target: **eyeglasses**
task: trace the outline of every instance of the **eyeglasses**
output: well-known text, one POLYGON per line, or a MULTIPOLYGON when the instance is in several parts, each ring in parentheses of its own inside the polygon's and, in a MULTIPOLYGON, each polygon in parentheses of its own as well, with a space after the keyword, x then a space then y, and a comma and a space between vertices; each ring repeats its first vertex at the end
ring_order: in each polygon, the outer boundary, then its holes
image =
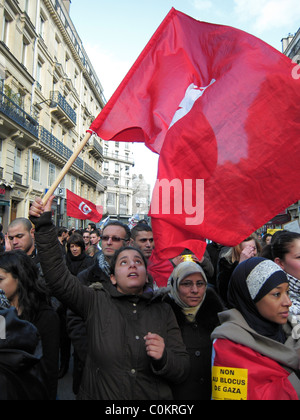
POLYGON ((104 235, 106 236, 101 236, 101 240, 105 242, 108 242, 110 238, 112 241, 113 242, 118 243, 122 241, 126 241, 127 239, 122 238, 115 236, 108 236, 104 235))
POLYGON ((191 289, 195 286, 198 288, 196 289, 200 289, 206 286, 206 283, 202 281, 197 281, 199 282, 194 283, 191 281, 185 281, 181 283, 180 282, 180 287, 181 286, 187 289, 191 289))

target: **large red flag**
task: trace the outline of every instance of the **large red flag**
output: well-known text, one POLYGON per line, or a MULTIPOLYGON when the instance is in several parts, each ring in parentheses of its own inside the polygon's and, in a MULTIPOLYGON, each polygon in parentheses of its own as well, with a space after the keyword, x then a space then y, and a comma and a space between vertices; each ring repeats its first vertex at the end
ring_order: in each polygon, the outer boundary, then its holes
POLYGON ((157 187, 153 194, 151 213, 157 250, 160 256, 167 258, 175 256, 184 248, 189 248, 200 258, 205 248, 204 237, 229 246, 235 246, 285 208, 300 199, 300 140, 300 79, 295 76, 295 64, 287 57, 257 38, 242 31, 229 27, 199 22, 182 13, 172 9, 104 109, 89 129, 106 140, 145 142, 148 147, 160 155, 157 187))
POLYGON ((84 199, 68 190, 67 191, 67 216, 82 220, 89 220, 97 224, 102 218, 103 210, 102 206, 97 206, 89 201, 84 199))

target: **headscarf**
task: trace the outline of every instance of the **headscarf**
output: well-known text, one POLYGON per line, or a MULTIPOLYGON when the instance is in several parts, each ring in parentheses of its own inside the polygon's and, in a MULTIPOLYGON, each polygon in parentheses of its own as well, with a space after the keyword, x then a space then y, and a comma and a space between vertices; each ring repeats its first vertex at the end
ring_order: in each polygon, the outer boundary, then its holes
POLYGON ((233 274, 230 281, 228 293, 228 301, 231 308, 235 308, 242 314, 249 326, 259 334, 284 344, 286 341, 286 337, 281 325, 272 322, 261 316, 257 308, 256 304, 275 288, 281 284, 289 282, 286 273, 273 261, 262 258, 252 258, 238 265, 233 274))
POLYGON ((208 283, 207 278, 202 268, 199 264, 192 262, 183 262, 176 267, 173 272, 168 281, 168 286, 170 289, 169 295, 182 310, 184 314, 189 321, 193 321, 197 313, 205 300, 206 294, 204 296, 202 301, 200 305, 195 308, 191 308, 185 303, 180 299, 179 292, 179 286, 182 281, 189 276, 197 273, 201 274, 206 284, 208 283))

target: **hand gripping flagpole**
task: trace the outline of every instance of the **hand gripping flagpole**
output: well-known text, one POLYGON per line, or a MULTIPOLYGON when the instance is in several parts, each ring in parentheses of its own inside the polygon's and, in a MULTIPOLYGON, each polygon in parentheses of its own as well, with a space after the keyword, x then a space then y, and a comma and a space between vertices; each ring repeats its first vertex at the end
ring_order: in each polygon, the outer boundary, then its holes
POLYGON ((45 206, 49 199, 54 193, 57 188, 70 169, 82 150, 88 142, 92 135, 92 133, 88 132, 87 133, 83 139, 75 150, 73 154, 62 170, 59 175, 46 194, 42 200, 43 201, 43 205, 45 206))

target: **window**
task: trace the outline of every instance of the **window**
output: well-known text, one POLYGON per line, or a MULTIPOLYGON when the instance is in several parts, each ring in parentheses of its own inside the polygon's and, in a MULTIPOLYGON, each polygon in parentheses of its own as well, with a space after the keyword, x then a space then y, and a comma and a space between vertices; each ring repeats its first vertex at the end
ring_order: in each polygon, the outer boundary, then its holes
POLYGON ((40 157, 34 154, 32 156, 32 180, 38 182, 40 182, 40 172, 41 166, 40 157))
POLYGON ((21 61, 24 66, 26 67, 27 63, 27 54, 29 42, 28 43, 27 39, 23 38, 22 55, 21 61))
POLYGON ((79 73, 76 71, 78 70, 75 70, 74 79, 74 83, 75 89, 78 89, 78 87, 79 73))
POLYGON ((120 206, 124 208, 127 208, 127 195, 121 194, 120 197, 120 206))
POLYGON ((11 21, 8 17, 5 16, 3 20, 2 37, 3 42, 7 45, 8 45, 9 32, 9 28, 11 21))
POLYGON ((61 42, 58 36, 56 34, 54 44, 54 54, 57 61, 59 60, 60 52, 60 44, 61 42))
POLYGON ((15 148, 14 166, 14 173, 19 174, 21 173, 21 166, 22 150, 18 148, 15 148))
POLYGON ((76 193, 76 178, 73 176, 71 176, 71 192, 76 193))
POLYGON ((36 77, 37 85, 40 90, 42 89, 41 83, 42 75, 42 69, 43 65, 41 61, 38 61, 37 68, 37 73, 36 77))
POLYGON ((112 193, 108 193, 107 196, 107 205, 110 206, 115 206, 116 204, 116 194, 112 193))
POLYGON ((115 164, 115 173, 120 173, 120 165, 119 164, 115 164))
POLYGON ((25 0, 25 11, 28 15, 29 7, 29 0, 25 0))
POLYGON ((45 26, 45 19, 41 14, 40 16, 40 27, 39 34, 41 38, 44 38, 45 26))
POLYGON ((55 182, 56 176, 56 168, 54 164, 50 163, 49 162, 49 166, 48 181, 48 186, 50 186, 55 182))
POLYGON ((66 53, 65 60, 65 70, 67 75, 69 75, 70 69, 70 57, 68 53, 66 53))
MULTIPOLYGON (((64 177, 59 186, 61 188, 65 188, 66 182, 66 177, 64 177)), ((59 171, 60 173, 60 170, 59 171)))

